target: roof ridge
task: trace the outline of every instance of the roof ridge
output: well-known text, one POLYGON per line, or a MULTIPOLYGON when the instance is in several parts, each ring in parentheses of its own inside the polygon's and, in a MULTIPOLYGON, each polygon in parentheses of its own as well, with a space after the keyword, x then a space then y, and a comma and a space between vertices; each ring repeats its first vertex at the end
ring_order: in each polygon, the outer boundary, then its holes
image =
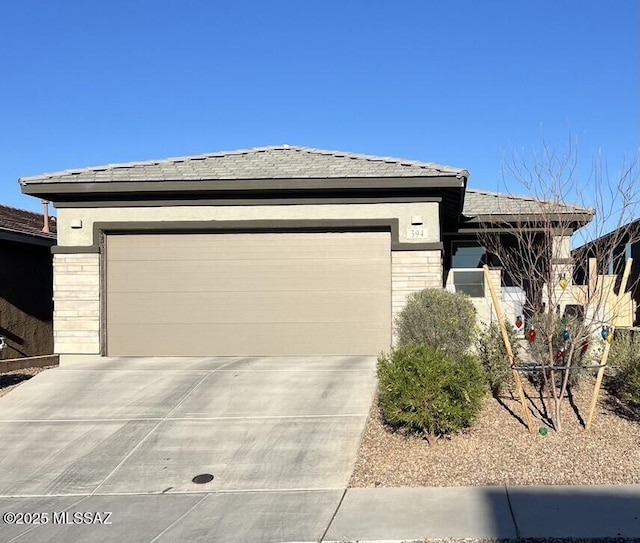
POLYGON ((504 192, 500 192, 490 191, 482 189, 474 189, 468 188, 466 192, 478 193, 490 196, 501 196, 506 198, 527 200, 525 201, 539 202, 544 201, 529 195, 517 195, 504 192))
POLYGON ((132 169, 138 167, 163 166, 201 160, 220 158, 272 151, 281 151, 304 152, 314 155, 329 156, 367 161, 371 162, 393 164, 403 166, 409 166, 425 170, 433 170, 440 173, 460 174, 467 171, 467 169, 435 163, 394 157, 373 155, 335 150, 328 150, 298 145, 278 144, 277 145, 263 146, 224 151, 209 152, 190 155, 169 157, 161 159, 154 159, 97 165, 46 172, 41 174, 29 176, 22 176, 19 180, 21 184, 29 181, 51 177, 58 177, 66 175, 77 175, 85 173, 122 169, 132 169))
POLYGON ((334 150, 329 150, 298 146, 296 147, 289 147, 295 150, 304 151, 314 154, 329 155, 329 156, 342 157, 366 160, 373 162, 381 162, 405 165, 417 166, 426 169, 428 168, 442 171, 441 168, 454 169, 461 171, 464 169, 441 164, 397 157, 373 155, 369 154, 334 150))
POLYGON ((100 164, 53 171, 31 176, 21 176, 21 179, 39 178, 44 176, 65 174, 84 173, 90 171, 100 171, 109 169, 159 165, 166 164, 172 164, 186 162, 190 160, 197 160, 211 158, 220 158, 228 156, 247 154, 251 152, 263 152, 271 150, 282 150, 286 149, 299 150, 307 150, 312 148, 300 146, 291 146, 287 144, 279 145, 261 146, 224 151, 209 152, 179 156, 168 157, 159 159, 151 159, 128 161, 124 162, 100 164))

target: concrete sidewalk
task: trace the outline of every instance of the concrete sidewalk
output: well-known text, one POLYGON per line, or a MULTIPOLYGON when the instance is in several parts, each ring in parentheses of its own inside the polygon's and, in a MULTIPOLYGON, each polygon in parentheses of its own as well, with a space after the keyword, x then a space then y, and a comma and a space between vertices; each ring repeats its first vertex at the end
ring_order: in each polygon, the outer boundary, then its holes
POLYGON ((573 538, 640 538, 640 485, 622 485, 618 486, 554 486, 407 488, 349 489, 323 541, 405 541, 452 538, 460 539, 573 538))
POLYGON ((0 512, 67 511, 66 523, 51 523, 35 527, 3 524, 0 528, 0 541, 57 542, 189 542, 194 541, 275 543, 279 542, 393 542, 444 539, 595 538, 640 538, 640 485, 612 486, 459 487, 449 488, 383 488, 313 491, 225 492, 130 495, 56 496, 24 498, 0 498, 0 512), (108 524, 75 524, 71 522, 74 512, 111 512, 108 524))

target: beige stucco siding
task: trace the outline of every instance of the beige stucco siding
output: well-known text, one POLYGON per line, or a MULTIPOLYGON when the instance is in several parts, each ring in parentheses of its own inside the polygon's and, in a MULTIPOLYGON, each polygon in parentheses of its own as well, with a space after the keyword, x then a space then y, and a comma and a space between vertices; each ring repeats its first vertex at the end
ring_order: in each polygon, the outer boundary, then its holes
MULTIPOLYGON (((58 246, 67 248, 91 246, 95 244, 93 224, 97 222, 103 223, 217 221, 228 222, 265 220, 269 221, 332 220, 399 220, 399 241, 403 243, 440 243, 439 218, 439 202, 422 203, 290 205, 254 206, 203 206, 92 208, 62 208, 58 210, 58 246), (411 220, 421 217, 426 236, 418 239, 407 239, 407 230, 411 225, 411 220)), ((100 284, 100 254, 56 254, 54 260, 55 286, 55 352, 64 355, 61 359, 62 363, 76 355, 99 355, 105 336, 101 328, 104 306, 101 297, 105 290, 100 284)), ((442 264, 440 251, 391 250, 391 292, 392 300, 389 317, 390 325, 405 304, 407 295, 427 287, 442 287, 442 264)))
POLYGON ((282 220, 395 219, 399 219, 399 241, 420 243, 431 242, 440 242, 439 217, 439 204, 435 202, 420 203, 364 204, 283 205, 259 206, 194 206, 148 207, 94 208, 60 208, 57 216, 58 246, 88 246, 93 244, 93 222, 205 221, 282 220), (412 240, 407 239, 407 231, 413 216, 421 216, 426 237, 412 240), (78 225, 82 223, 80 228, 72 228, 72 224, 78 225))

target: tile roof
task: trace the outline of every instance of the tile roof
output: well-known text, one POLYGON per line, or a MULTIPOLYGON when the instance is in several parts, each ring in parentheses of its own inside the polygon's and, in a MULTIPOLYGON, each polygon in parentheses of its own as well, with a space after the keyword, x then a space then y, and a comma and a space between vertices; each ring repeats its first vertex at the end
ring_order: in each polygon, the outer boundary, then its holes
MULTIPOLYGON (((463 211, 463 215, 470 217, 474 217, 480 215, 504 215, 537 214, 544 212, 544 205, 552 206, 550 210, 554 209, 558 205, 553 202, 538 199, 528 196, 518 196, 507 194, 479 190, 467 189, 466 191, 463 211)), ((594 210, 589 208, 573 205, 565 204, 561 204, 563 213, 593 214, 594 210)))
POLYGON ((26 234, 38 237, 56 239, 56 221, 55 217, 50 217, 49 225, 51 232, 47 233, 42 231, 44 223, 44 215, 4 205, 0 205, 0 231, 3 231, 20 234, 26 234))
POLYGON ((318 149, 298 146, 281 145, 141 162, 132 162, 69 170, 19 178, 22 185, 42 183, 93 183, 155 181, 187 181, 210 180, 260 179, 338 178, 389 177, 415 177, 468 176, 468 172, 463 169, 426 162, 318 149))

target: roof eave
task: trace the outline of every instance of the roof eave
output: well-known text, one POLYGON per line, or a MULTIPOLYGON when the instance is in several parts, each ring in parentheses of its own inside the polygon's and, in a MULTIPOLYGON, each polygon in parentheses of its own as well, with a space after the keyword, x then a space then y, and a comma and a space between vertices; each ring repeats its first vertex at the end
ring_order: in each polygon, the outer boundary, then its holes
POLYGON ((30 233, 0 228, 0 240, 27 244, 32 245, 45 246, 49 247, 56 244, 56 236, 51 237, 44 234, 40 235, 36 233, 30 233))
POLYGON ((153 181, 103 182, 43 182, 31 183, 25 182, 25 178, 20 179, 21 189, 24 194, 56 201, 56 195, 61 197, 116 194, 145 195, 182 192, 197 194, 206 193, 210 194, 230 192, 248 193, 248 192, 277 190, 298 191, 338 190, 343 189, 352 191, 378 189, 429 188, 464 188, 466 179, 461 173, 433 176, 378 178, 380 177, 345 178, 257 179, 176 181, 164 180, 153 181))
POLYGON ((534 226, 544 229, 545 225, 553 223, 553 228, 564 225, 574 230, 587 225, 594 218, 594 213, 590 211, 585 212, 573 212, 561 213, 554 215, 543 215, 534 213, 510 214, 480 214, 473 216, 463 216, 464 219, 463 224, 467 227, 477 228, 496 227, 503 227, 506 231, 516 229, 521 226, 534 226))

